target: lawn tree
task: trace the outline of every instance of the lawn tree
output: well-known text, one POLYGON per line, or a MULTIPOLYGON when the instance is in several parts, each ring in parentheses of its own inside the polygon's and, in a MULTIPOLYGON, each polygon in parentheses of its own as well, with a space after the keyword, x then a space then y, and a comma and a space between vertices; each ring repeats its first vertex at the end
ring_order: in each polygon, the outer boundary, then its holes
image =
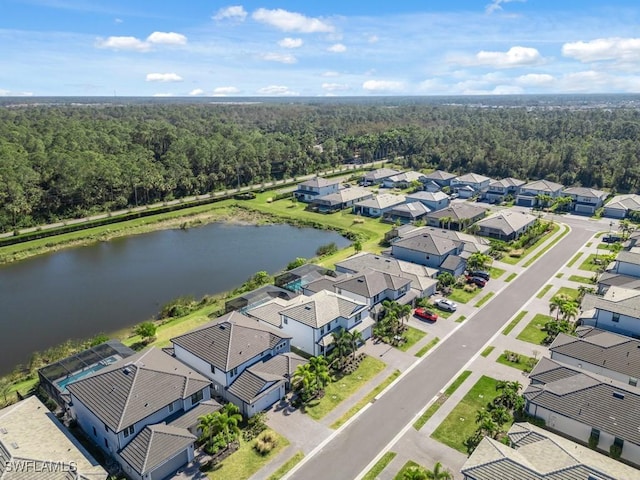
POLYGON ((334 347, 330 354, 332 365, 337 363, 338 369, 341 370, 345 366, 347 357, 351 352, 351 339, 349 338, 349 334, 344 328, 340 328, 332 333, 334 347))
POLYGON ((302 403, 306 403, 311 399, 313 390, 314 375, 308 362, 297 366, 292 377, 292 381, 291 383, 293 391, 300 397, 302 403))
POLYGON ((563 294, 559 294, 551 298, 549 305, 549 309, 550 313, 556 313, 556 321, 559 321, 562 310, 563 305, 569 301, 569 297, 563 294))
POLYGON ((364 339, 361 332, 354 329, 352 332, 347 332, 346 337, 349 343, 349 347, 350 347, 354 362, 357 354, 357 350, 360 344, 364 343, 364 339))
POLYGON ((443 467, 443 466, 440 462, 436 462, 432 470, 426 470, 426 480, 453 480, 453 476, 451 472, 443 467))
POLYGON ((471 254, 467 260, 467 268, 472 271, 477 270, 486 270, 490 265, 493 259, 488 255, 480 252, 476 252, 471 254))
POLYGON ((327 360, 324 356, 316 356, 309 359, 310 371, 313 377, 314 394, 317 394, 324 389, 326 385, 331 379, 329 372, 329 368, 327 360))
POLYGON ((407 468, 403 472, 401 480, 428 480, 427 471, 423 467, 413 465, 407 468))
POLYGON ((146 321, 137 325, 134 330, 134 333, 142 338, 143 342, 149 343, 155 337, 157 329, 156 324, 150 321, 146 321))

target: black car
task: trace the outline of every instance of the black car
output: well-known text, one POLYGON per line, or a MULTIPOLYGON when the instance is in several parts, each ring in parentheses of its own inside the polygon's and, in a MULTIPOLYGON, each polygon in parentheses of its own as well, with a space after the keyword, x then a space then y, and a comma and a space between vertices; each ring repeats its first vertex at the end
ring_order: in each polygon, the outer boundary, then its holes
POLYGON ((602 242, 607 243, 615 243, 621 241, 622 239, 620 236, 616 235, 608 234, 610 235, 607 235, 602 238, 602 242))
POLYGON ((484 279, 485 281, 489 281, 490 279, 490 273, 485 271, 473 271, 468 274, 472 277, 478 277, 484 279))

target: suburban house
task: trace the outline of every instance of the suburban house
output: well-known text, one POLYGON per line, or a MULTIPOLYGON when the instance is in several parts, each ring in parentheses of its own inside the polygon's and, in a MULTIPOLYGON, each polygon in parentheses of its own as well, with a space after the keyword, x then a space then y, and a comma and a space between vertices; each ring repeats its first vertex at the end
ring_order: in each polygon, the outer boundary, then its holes
POLYGON ((454 203, 443 209, 431 212, 426 216, 427 224, 434 227, 439 227, 454 230, 463 230, 472 224, 485 217, 486 213, 486 208, 465 202, 466 203, 454 203))
POLYGON ((400 260, 406 261, 449 272, 456 276, 461 275, 464 271, 466 264, 460 255, 464 252, 464 243, 428 233, 424 233, 399 239, 392 243, 391 250, 392 256, 400 260))
POLYGON ((602 207, 609 194, 606 192, 590 188, 580 187, 571 187, 566 189, 562 192, 564 196, 568 196, 572 198, 572 210, 578 213, 590 215, 595 214, 596 210, 602 207))
POLYGON ((440 210, 449 206, 450 202, 450 197, 442 192, 440 191, 435 192, 421 191, 420 191, 406 195, 407 202, 420 202, 431 211, 440 210))
POLYGON ((491 178, 481 175, 473 173, 469 173, 454 178, 451 181, 450 185, 453 191, 459 194, 461 198, 469 198, 475 195, 482 195, 487 191, 492 180, 491 178))
POLYGON ((357 203, 372 198, 373 196, 373 192, 365 188, 357 187, 352 187, 350 188, 345 188, 334 193, 322 196, 316 197, 311 201, 311 206, 320 212, 325 213, 333 212, 352 207, 357 203))
POLYGON ((607 272, 605 271, 598 277, 597 284, 597 295, 604 295, 607 291, 612 286, 635 290, 640 290, 640 278, 633 276, 607 272))
POLYGON ((401 171, 393 169, 387 168, 382 168, 367 172, 363 177, 362 182, 364 186, 373 185, 382 183, 384 179, 402 173, 401 171))
POLYGON ((106 480, 109 476, 107 472, 60 422, 52 412, 34 395, 0 410, 0 480, 17 480, 35 478, 58 480, 106 480))
POLYGON ((310 355, 316 356, 326 354, 331 350, 333 341, 332 333, 341 329, 349 331, 355 330, 360 331, 364 340, 368 339, 372 333, 373 320, 369 316, 369 307, 364 303, 355 301, 347 296, 324 290, 309 297, 299 297, 290 304, 283 304, 282 300, 266 304, 246 313, 260 322, 278 326, 284 332, 291 337, 291 343, 297 348, 310 355))
POLYGON ((403 204, 406 199, 404 195, 386 194, 378 194, 378 195, 363 201, 356 203, 353 208, 353 213, 356 214, 376 218, 380 217, 394 207, 403 204))
POLYGON ((432 181, 439 185, 441 187, 451 187, 451 183, 454 178, 456 178, 456 175, 450 173, 442 170, 437 170, 424 175, 425 183, 432 181))
POLYGON ((334 284, 335 292, 339 294, 347 297, 359 303, 365 303, 370 309, 385 300, 389 300, 396 301, 403 304, 411 304, 417 296, 415 292, 409 295, 411 283, 411 280, 403 277, 375 270, 367 269, 357 273, 340 277, 334 284))
POLYGON ((414 182, 423 182, 425 178, 424 174, 414 171, 408 171, 393 175, 382 180, 382 186, 385 188, 407 188, 414 182))
POLYGON ((391 232, 396 232, 389 236, 389 240, 392 244, 398 238, 407 238, 412 236, 428 234, 445 238, 457 242, 462 242, 464 246, 463 251, 460 256, 466 259, 473 253, 487 253, 491 247, 490 241, 485 238, 458 231, 444 229, 427 226, 419 227, 407 225, 398 227, 391 232))
MULTIPOLYGON (((80 379, 66 386, 70 396, 69 410, 72 416, 90 440, 118 462, 126 475, 137 480, 143 479, 162 479, 193 460, 196 437, 186 428, 171 426, 169 422, 210 398, 210 381, 193 369, 160 350, 152 348, 118 361, 93 374, 80 379), (143 462, 136 461, 141 457, 148 460, 143 462)), ((214 403, 211 407, 213 412, 220 407, 214 403)))
POLYGON ((624 383, 637 388, 640 375, 640 340, 602 330, 592 327, 578 327, 576 333, 578 337, 560 333, 548 349, 552 360, 624 383))
POLYGON ((620 251, 617 255, 615 259, 613 268, 609 272, 636 277, 640 277, 640 252, 628 251, 620 251))
POLYGON ((637 413, 640 409, 640 395, 637 389, 625 387, 601 380, 547 358, 543 357, 529 375, 531 382, 524 392, 525 410, 529 415, 544 420, 547 427, 575 440, 586 443, 591 439, 596 444, 598 449, 608 452, 613 445, 621 450, 620 458, 636 465, 640 465, 640 418, 637 413))
POLYGON ((628 217, 631 213, 640 212, 640 195, 636 194, 623 194, 614 196, 609 202, 604 205, 604 216, 614 218, 622 219, 628 217))
POLYGON ((561 436, 529 423, 514 423, 507 433, 508 445, 486 436, 469 457, 461 469, 464 480, 495 480, 500 479, 521 480, 633 480, 639 475, 636 469, 561 436))
POLYGON ((315 177, 315 178, 299 183, 294 193, 295 198, 301 202, 310 203, 316 198, 339 192, 341 183, 339 179, 328 179, 321 177, 315 177))
POLYGON ((562 193, 564 186, 560 184, 546 180, 536 180, 520 187, 520 191, 516 197, 516 204, 520 206, 530 207, 545 206, 540 201, 539 196, 547 196, 552 200, 562 196, 562 193))
POLYGON ((423 183, 422 190, 425 191, 433 193, 436 192, 441 191, 441 186, 434 181, 432 180, 428 180, 423 183))
POLYGON ((336 276, 335 271, 315 264, 305 264, 282 273, 274 277, 274 284, 279 287, 298 293, 302 292, 306 285, 318 279, 328 276, 336 276))
POLYGON ((412 202, 410 203, 404 203, 393 207, 384 214, 384 220, 390 223, 394 223, 398 222, 401 224, 407 224, 422 220, 426 218, 430 211, 422 202, 412 202))
POLYGON ((413 263, 404 261, 391 257, 378 255, 366 252, 360 252, 340 262, 336 263, 335 267, 337 272, 344 274, 355 274, 369 269, 391 274, 411 280, 411 288, 418 291, 420 297, 428 297, 435 294, 437 283, 436 277, 438 273, 437 269, 431 268, 413 263))
POLYGON ((242 294, 229 300, 225 301, 225 314, 235 310, 242 312, 267 302, 275 298, 280 298, 289 300, 298 295, 298 293, 273 285, 265 285, 254 290, 242 294))
POLYGON ((537 217, 528 213, 512 210, 504 210, 492 214, 475 223, 478 228, 477 233, 480 235, 505 241, 510 241, 518 238, 536 223, 537 217))
POLYGON ((610 287, 603 296, 587 294, 583 297, 581 307, 582 311, 578 323, 582 325, 591 326, 625 335, 634 336, 640 335, 640 291, 627 289, 619 287, 610 287))
POLYGON ((289 353, 291 337, 285 332, 259 322, 255 319, 234 311, 224 315, 192 331, 172 339, 173 356, 199 372, 211 381, 214 394, 237 405, 245 416, 250 417, 270 406, 284 397, 287 383, 286 372, 279 376, 268 373, 269 367, 266 363, 281 354, 289 353))
POLYGON ((495 180, 490 183, 484 197, 491 203, 498 203, 504 201, 505 197, 508 195, 512 196, 514 200, 518 194, 521 187, 527 182, 510 177, 499 180, 495 180))
POLYGON ((623 244, 623 249, 627 251, 637 251, 636 249, 639 247, 638 242, 640 239, 640 232, 638 231, 633 231, 635 232, 630 233, 627 239, 623 244))

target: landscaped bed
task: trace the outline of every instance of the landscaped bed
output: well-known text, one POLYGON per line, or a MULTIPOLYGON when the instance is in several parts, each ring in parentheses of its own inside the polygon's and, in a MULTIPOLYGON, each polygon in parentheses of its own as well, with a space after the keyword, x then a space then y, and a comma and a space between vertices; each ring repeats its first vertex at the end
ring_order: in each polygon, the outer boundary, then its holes
POLYGON ((527 372, 531 371, 535 365, 536 361, 536 358, 523 355, 515 352, 505 351, 497 358, 496 362, 501 364, 521 370, 527 372))

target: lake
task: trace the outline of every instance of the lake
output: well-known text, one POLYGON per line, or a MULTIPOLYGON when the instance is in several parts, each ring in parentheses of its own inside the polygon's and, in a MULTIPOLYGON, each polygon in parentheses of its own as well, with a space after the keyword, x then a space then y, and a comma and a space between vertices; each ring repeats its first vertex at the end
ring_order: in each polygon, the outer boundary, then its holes
POLYGON ((239 286, 257 271, 278 272, 297 257, 312 258, 319 246, 334 242, 341 248, 348 245, 349 241, 335 232, 281 225, 255 226, 228 224, 210 224, 186 230, 164 230, 56 252, 0 267, 0 375, 9 372, 18 364, 26 364, 32 352, 48 348, 71 338, 84 339, 102 332, 114 332, 152 318, 165 303, 184 295, 192 295, 198 299, 205 295, 229 291, 239 286))

